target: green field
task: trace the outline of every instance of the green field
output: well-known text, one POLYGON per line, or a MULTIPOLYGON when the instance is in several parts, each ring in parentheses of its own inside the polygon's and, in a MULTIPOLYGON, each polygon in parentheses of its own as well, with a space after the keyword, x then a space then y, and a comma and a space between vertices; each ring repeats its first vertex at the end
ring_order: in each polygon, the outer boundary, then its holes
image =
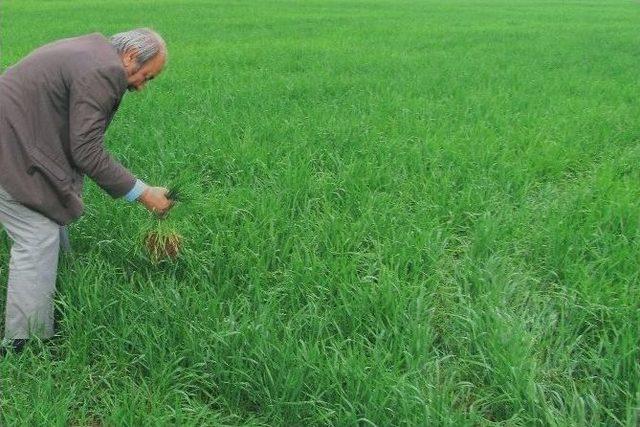
MULTIPOLYGON (((96 31, 109 34, 140 26, 152 26, 166 38, 170 54, 167 70, 142 93, 127 95, 107 135, 107 146, 142 179, 159 186, 182 182, 189 196, 163 223, 184 236, 184 249, 178 261, 153 264, 143 249, 141 236, 155 222, 142 207, 113 200, 91 183, 86 190, 87 214, 70 228, 75 255, 62 258, 58 281, 59 339, 0 360, 0 425, 140 426, 145 425, 373 425, 474 426, 479 425, 636 426, 640 421, 640 31, 640 1, 429 0, 195 1, 2 1, 2 64, 5 68, 45 42, 96 31)), ((8 259, 8 239, 0 237, 0 307, 4 307, 8 259)))

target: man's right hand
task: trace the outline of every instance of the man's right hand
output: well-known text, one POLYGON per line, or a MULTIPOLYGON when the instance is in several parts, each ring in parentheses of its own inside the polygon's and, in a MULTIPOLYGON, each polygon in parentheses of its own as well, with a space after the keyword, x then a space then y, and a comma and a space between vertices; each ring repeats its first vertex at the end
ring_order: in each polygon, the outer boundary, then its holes
POLYGON ((163 187, 148 187, 143 192, 137 200, 144 205, 148 210, 162 217, 170 210, 174 203, 169 199, 167 197, 169 190, 163 187))

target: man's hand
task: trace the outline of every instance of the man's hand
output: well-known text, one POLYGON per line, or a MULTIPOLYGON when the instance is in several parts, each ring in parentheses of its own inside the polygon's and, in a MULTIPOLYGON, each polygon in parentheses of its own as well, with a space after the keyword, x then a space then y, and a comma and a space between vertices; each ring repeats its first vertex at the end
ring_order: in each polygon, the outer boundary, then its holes
POLYGON ((163 187, 147 187, 137 200, 144 205, 147 209, 161 217, 165 215, 170 210, 173 205, 173 202, 167 198, 168 189, 163 187))

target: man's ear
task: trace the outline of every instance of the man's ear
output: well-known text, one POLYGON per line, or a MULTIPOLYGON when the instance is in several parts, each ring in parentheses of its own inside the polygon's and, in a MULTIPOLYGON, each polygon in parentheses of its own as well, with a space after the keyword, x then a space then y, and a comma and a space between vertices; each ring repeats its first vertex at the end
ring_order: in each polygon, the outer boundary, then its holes
POLYGON ((137 62, 138 52, 136 49, 130 49, 123 54, 123 63, 125 67, 128 71, 133 72, 131 73, 135 72, 140 68, 137 62))

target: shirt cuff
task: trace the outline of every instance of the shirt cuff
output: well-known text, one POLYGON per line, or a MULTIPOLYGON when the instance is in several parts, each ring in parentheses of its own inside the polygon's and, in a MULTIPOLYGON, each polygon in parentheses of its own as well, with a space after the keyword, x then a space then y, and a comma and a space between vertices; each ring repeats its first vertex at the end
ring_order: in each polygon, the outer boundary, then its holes
POLYGON ((144 182, 138 179, 137 179, 135 183, 133 188, 124 196, 125 200, 129 202, 132 202, 138 199, 139 197, 148 187, 144 182))

